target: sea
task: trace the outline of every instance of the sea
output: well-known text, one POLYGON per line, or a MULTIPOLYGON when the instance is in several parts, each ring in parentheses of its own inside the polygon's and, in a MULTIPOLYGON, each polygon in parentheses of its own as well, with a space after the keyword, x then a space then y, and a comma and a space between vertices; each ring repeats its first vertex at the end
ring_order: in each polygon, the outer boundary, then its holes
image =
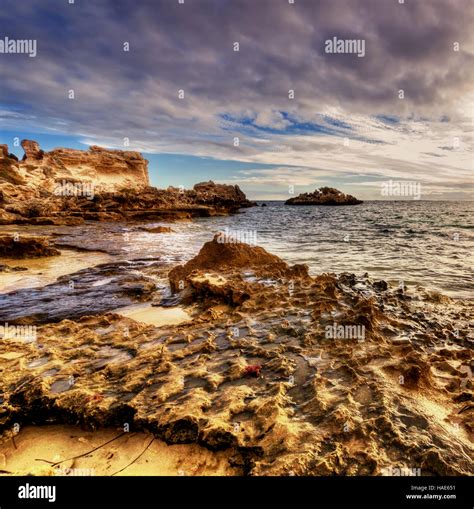
POLYGON ((474 236, 474 202, 463 202, 415 201, 370 201, 354 206, 289 206, 277 201, 258 202, 260 206, 242 210, 239 214, 224 217, 200 218, 191 223, 184 223, 171 226, 178 232, 168 238, 169 249, 176 261, 189 259, 197 253, 204 242, 212 239, 214 233, 224 231, 236 240, 240 239, 260 246, 290 263, 303 263, 308 265, 311 274, 348 272, 360 275, 367 273, 374 279, 409 285, 419 285, 429 289, 439 291, 453 298, 474 298, 473 286, 474 236))
MULTIPOLYGON (((369 201, 353 206, 290 206, 278 201, 258 202, 259 206, 240 210, 238 214, 195 219, 189 222, 158 222, 142 224, 93 222, 75 227, 23 226, 22 231, 29 234, 55 235, 55 241, 66 247, 68 242, 88 250, 83 252, 65 251, 61 257, 20 261, 11 260, 11 265, 23 264, 29 271, 4 274, 0 277, 0 294, 17 289, 42 286, 55 281, 57 277, 88 267, 116 260, 159 260, 169 267, 186 262, 197 254, 204 243, 211 240, 217 232, 226 232, 231 240, 247 242, 262 247, 291 264, 307 264, 311 275, 326 273, 352 273, 361 276, 367 273, 372 280, 383 280, 395 284, 403 283, 406 287, 418 286, 437 291, 456 299, 474 299, 473 285, 474 237, 474 202, 413 201, 369 201), (165 224, 173 229, 173 233, 149 233, 146 228, 165 224)), ((14 225, 2 229, 14 232, 18 227, 14 225)))

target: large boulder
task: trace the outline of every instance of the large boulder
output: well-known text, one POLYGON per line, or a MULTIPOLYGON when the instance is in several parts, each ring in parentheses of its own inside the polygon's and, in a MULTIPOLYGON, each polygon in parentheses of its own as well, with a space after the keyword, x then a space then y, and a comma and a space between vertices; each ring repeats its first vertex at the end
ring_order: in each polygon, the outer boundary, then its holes
POLYGON ((177 291, 187 284, 186 280, 190 274, 196 271, 209 272, 218 272, 241 271, 245 269, 252 269, 255 273, 277 278, 308 277, 307 265, 298 265, 290 266, 278 257, 268 252, 261 247, 233 241, 222 233, 218 233, 211 241, 204 244, 197 256, 192 259, 185 264, 175 267, 169 274, 170 285, 173 291, 177 291))
POLYGON ((247 199, 246 196, 237 185, 217 184, 212 181, 198 183, 193 187, 198 203, 209 205, 219 205, 225 207, 233 206, 235 208, 241 208, 254 206, 255 204, 247 199))

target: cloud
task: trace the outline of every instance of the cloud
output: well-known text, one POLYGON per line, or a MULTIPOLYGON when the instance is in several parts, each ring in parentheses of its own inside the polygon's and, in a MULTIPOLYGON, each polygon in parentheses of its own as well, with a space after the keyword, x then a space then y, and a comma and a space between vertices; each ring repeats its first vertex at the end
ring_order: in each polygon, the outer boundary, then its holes
POLYGON ((281 112, 273 110, 264 110, 259 112, 254 120, 254 125, 261 127, 266 127, 274 129, 283 130, 287 127, 291 125, 291 122, 283 116, 281 112))
MULTIPOLYGON (((382 174, 391 177, 415 176, 426 181, 444 178, 446 182, 461 179, 469 186, 472 167, 472 84, 474 77, 473 11, 471 0, 441 0, 398 2, 391 0, 298 0, 293 5, 283 0, 186 0, 184 4, 168 0, 107 0, 70 4, 53 0, 4 0, 0 23, 9 38, 35 38, 38 42, 38 56, 0 55, 3 73, 0 89, 0 120, 5 131, 25 130, 76 135, 87 141, 120 148, 127 137, 133 149, 154 153, 178 153, 267 164, 291 169, 296 180, 304 167, 308 172, 382 174), (324 53, 324 40, 334 37, 366 40, 366 56, 324 53), (68 91, 74 90, 75 100, 68 100, 68 91), (234 42, 239 42, 239 52, 234 51, 234 42), (130 51, 123 51, 125 42, 129 43, 130 51)), ((262 185, 273 185, 270 174, 262 185)))

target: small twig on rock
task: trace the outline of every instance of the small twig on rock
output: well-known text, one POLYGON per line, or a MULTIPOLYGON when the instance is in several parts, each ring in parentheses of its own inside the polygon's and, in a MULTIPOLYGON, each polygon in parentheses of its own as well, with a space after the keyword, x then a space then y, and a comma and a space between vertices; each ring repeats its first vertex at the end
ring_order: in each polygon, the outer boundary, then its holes
POLYGON ((40 461, 45 462, 51 465, 55 464, 54 463, 54 462, 47 460, 39 458, 35 458, 35 461, 40 461))

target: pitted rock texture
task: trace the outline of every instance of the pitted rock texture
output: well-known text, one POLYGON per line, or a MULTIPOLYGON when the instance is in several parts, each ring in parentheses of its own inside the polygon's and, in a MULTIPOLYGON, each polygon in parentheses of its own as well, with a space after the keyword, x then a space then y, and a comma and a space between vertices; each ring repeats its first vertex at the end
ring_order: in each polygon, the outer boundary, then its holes
POLYGON ((261 247, 238 242, 234 242, 222 233, 217 233, 213 240, 204 244, 198 255, 183 266, 177 266, 169 274, 171 287, 174 291, 179 288, 180 282, 184 282, 189 274, 196 270, 217 270, 225 268, 250 269, 255 269, 260 276, 268 275, 282 277, 300 277, 308 276, 307 265, 296 265, 292 267, 276 256, 269 253, 261 247))
POLYGON ((421 475, 472 475, 473 404, 472 364, 471 302, 457 302, 422 289, 404 290, 351 274, 308 276, 305 271, 295 275, 270 254, 255 248, 213 242, 204 251, 227 253, 237 266, 222 263, 211 271, 199 268, 204 262, 202 253, 189 262, 188 286, 179 294, 190 301, 191 322, 156 327, 110 313, 38 325, 35 341, 11 340, 0 342, 0 429, 6 441, 12 436, 13 424, 71 423, 93 428, 120 427, 128 423, 132 431, 146 430, 169 444, 190 443, 228 452, 229 464, 250 475, 382 475, 391 469, 420 469, 421 475), (264 275, 258 275, 263 266, 238 262, 252 252, 269 262, 264 275), (339 335, 339 327, 364 326, 362 337, 339 335), (246 299, 229 300, 229 292, 245 292, 246 299))
POLYGON ((49 240, 45 237, 39 237, 17 236, 19 237, 5 235, 0 237, 0 258, 7 258, 21 259, 26 258, 34 258, 60 255, 60 251, 50 245, 49 240))
POLYGON ((124 188, 135 189, 149 185, 147 162, 138 152, 106 149, 96 146, 91 146, 88 151, 62 148, 55 149, 49 152, 44 152, 36 141, 23 140, 21 144, 25 152, 24 160, 20 164, 20 171, 26 170, 29 177, 36 181, 38 185, 53 192, 55 186, 63 180, 75 182, 90 182, 98 189, 116 190, 124 188))

